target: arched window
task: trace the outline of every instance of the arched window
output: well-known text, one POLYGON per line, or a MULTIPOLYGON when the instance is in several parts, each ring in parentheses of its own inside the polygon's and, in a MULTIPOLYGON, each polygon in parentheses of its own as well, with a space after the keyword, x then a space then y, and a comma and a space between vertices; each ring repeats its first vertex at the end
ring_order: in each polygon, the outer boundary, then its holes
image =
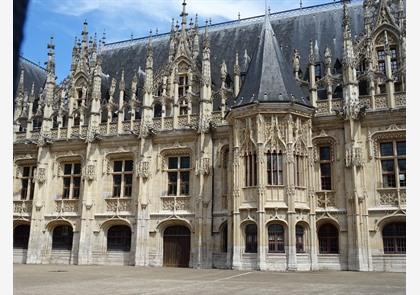
POLYGON ((227 249, 228 231, 227 222, 225 222, 222 227, 221 230, 221 252, 227 253, 227 249))
POLYGON ((154 108, 154 118, 161 118, 162 116, 162 105, 159 103, 155 103, 154 108))
POLYGON ((79 114, 76 114, 74 118, 73 126, 77 127, 80 126, 80 118, 79 114))
POLYGON ((392 223, 388 224, 384 227, 382 232, 384 252, 386 254, 406 254, 406 226, 405 222, 399 222, 397 223, 392 223))
POLYGON ((303 226, 301 225, 296 225, 296 252, 299 253, 303 253, 305 252, 304 243, 304 235, 305 231, 303 226))
POLYGON ((30 231, 30 226, 27 224, 23 224, 15 227, 14 231, 13 240, 13 248, 16 249, 26 249, 28 248, 28 244, 30 231))
POLYGON ((32 122, 33 124, 33 131, 39 131, 41 129, 42 123, 42 118, 40 117, 35 117, 32 122))
POLYGON ((55 250, 71 250, 72 248, 73 236, 73 231, 71 226, 69 225, 62 225, 55 227, 53 231, 52 244, 52 249, 55 250))
POLYGON ((124 109, 124 121, 130 121, 131 119, 131 111, 129 106, 126 106, 124 109))
POLYGON ((180 115, 187 115, 188 113, 188 102, 184 99, 180 101, 180 115))
POLYGON ((101 123, 107 123, 108 119, 108 110, 106 108, 102 108, 101 113, 101 123))
POLYGON ((281 151, 278 152, 274 151, 273 152, 269 151, 268 153, 267 151, 267 184, 270 185, 283 185, 283 159, 281 151))
POLYGON ((338 240, 338 232, 337 228, 333 225, 329 223, 328 223, 321 225, 318 231, 319 247, 319 252, 322 254, 330 254, 339 253, 338 240))
POLYGON ((269 252, 272 253, 283 253, 285 252, 284 243, 285 245, 284 238, 284 229, 282 225, 278 224, 272 224, 268 226, 268 232, 269 252))
POLYGON ((130 251, 131 247, 131 228, 125 225, 116 225, 111 227, 110 227, 107 234, 107 250, 110 251, 130 251))
POLYGON ((248 253, 257 253, 257 245, 258 247, 257 238, 257 228, 256 224, 247 224, 245 228, 245 237, 246 235, 245 242, 245 252, 248 253))
POLYGON ((257 184, 258 172, 257 161, 257 157, 255 152, 253 152, 245 154, 244 159, 245 159, 244 163, 245 167, 245 186, 248 187, 256 186, 257 184))

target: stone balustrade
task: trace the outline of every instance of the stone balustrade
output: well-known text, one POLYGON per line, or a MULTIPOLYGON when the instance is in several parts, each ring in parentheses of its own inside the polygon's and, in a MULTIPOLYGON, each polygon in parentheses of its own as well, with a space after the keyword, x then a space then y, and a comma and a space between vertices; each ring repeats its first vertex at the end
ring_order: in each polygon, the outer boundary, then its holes
POLYGON ((55 200, 56 208, 56 212, 63 213, 78 213, 79 209, 79 200, 77 199, 58 199, 60 200, 55 200))
POLYGON ((318 191, 317 193, 316 191, 317 201, 317 207, 320 208, 326 209, 330 207, 336 207, 335 192, 333 191, 318 191))

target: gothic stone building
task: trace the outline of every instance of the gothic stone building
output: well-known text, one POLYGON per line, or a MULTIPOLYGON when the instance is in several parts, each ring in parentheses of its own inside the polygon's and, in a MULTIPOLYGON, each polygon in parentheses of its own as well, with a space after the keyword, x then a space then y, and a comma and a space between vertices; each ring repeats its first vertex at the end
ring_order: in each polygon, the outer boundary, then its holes
POLYGON ((75 41, 69 75, 56 85, 53 39, 48 45, 48 62, 45 70, 22 58, 19 87, 15 99, 14 122, 14 259, 15 263, 117 264, 144 266, 169 266, 272 270, 316 270, 405 271, 406 210, 405 131, 406 105, 405 82, 405 3, 400 0, 368 0, 361 2, 332 3, 233 21, 199 26, 197 18, 189 20, 184 2, 179 23, 173 24, 169 33, 109 44, 90 36, 85 22, 80 40, 75 41))

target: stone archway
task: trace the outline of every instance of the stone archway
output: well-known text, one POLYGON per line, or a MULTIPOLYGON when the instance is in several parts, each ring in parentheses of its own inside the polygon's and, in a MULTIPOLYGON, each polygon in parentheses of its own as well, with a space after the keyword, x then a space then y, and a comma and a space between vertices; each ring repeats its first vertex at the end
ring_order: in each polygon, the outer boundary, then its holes
POLYGON ((163 266, 170 267, 189 267, 190 256, 191 232, 186 226, 176 225, 167 227, 164 231, 163 240, 163 266))

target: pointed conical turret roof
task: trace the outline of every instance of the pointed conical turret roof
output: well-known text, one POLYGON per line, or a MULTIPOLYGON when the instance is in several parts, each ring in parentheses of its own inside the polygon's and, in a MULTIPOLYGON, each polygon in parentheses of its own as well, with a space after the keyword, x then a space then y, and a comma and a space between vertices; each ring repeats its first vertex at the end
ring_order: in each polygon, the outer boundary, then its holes
POLYGON ((285 59, 277 41, 266 10, 264 22, 260 35, 259 43, 253 55, 243 84, 235 101, 232 106, 233 108, 257 102, 294 102, 305 105, 310 105, 308 101, 304 98, 304 93, 296 81, 292 72, 292 62, 285 59))

